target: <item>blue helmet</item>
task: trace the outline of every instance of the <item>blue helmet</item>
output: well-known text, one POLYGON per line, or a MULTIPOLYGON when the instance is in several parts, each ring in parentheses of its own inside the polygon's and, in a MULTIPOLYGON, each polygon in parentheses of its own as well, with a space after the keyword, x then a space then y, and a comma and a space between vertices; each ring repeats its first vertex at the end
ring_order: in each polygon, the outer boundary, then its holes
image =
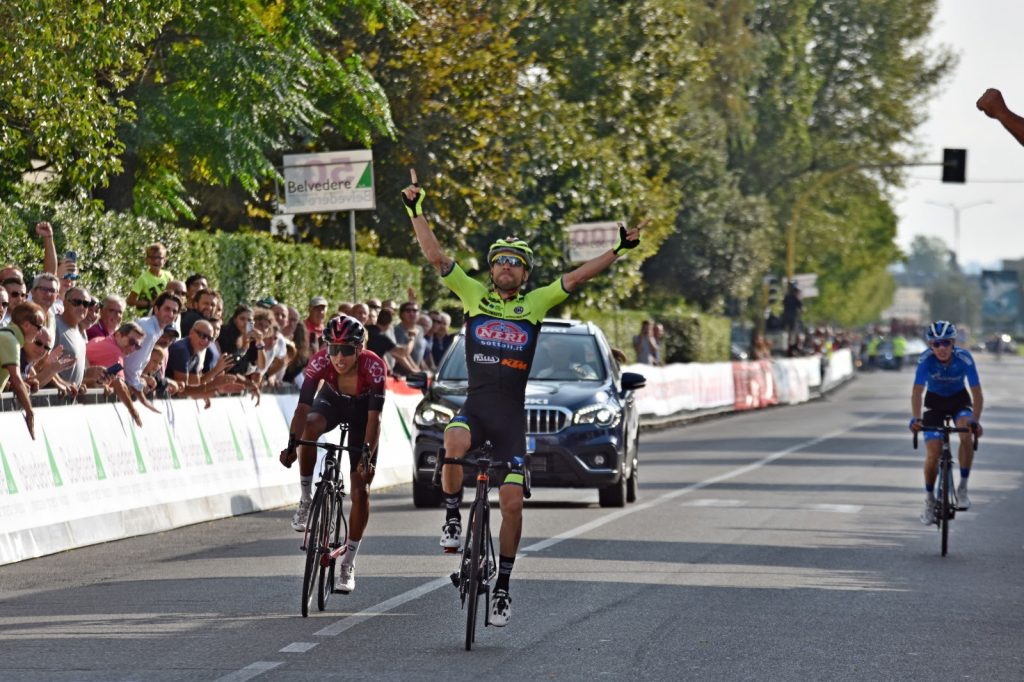
POLYGON ((955 325, 949 321, 939 320, 931 324, 928 328, 926 333, 926 337, 929 342, 939 340, 955 340, 957 333, 955 325))

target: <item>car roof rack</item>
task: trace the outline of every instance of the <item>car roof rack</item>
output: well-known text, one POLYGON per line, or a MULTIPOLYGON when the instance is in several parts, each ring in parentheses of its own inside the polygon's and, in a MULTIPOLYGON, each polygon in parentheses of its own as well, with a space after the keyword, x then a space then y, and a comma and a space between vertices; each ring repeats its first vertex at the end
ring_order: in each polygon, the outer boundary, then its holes
POLYGON ((541 321, 544 326, 566 327, 573 327, 581 324, 581 320, 562 318, 545 318, 541 321))

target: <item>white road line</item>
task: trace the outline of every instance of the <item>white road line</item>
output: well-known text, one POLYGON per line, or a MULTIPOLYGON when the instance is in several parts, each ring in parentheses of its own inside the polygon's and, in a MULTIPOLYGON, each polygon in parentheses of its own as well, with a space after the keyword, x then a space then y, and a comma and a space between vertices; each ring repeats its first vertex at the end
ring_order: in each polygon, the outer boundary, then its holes
POLYGON ((280 653, 304 653, 317 646, 317 643, 307 642, 294 642, 279 650, 280 653))
MULTIPOLYGON (((750 464, 661 495, 649 501, 616 511, 525 548, 520 548, 518 555, 540 551, 626 516, 644 510, 723 481, 729 480, 758 469, 785 456, 826 441, 862 427, 886 416, 880 413, 874 417, 776 452, 750 464)), ((314 633, 320 636, 335 636, 370 619, 384 614, 408 602, 451 584, 450 578, 445 577, 431 581, 357 613, 346 617, 314 633)), ((257 662, 217 680, 216 682, 244 682, 278 666, 281 662, 257 662)))
POLYGON ((863 510, 862 505, 840 504, 808 504, 803 508, 813 511, 818 511, 831 513, 856 514, 863 510))
POLYGON ((218 678, 215 682, 244 682, 275 668, 283 664, 283 662, 267 662, 259 661, 222 677, 218 678))

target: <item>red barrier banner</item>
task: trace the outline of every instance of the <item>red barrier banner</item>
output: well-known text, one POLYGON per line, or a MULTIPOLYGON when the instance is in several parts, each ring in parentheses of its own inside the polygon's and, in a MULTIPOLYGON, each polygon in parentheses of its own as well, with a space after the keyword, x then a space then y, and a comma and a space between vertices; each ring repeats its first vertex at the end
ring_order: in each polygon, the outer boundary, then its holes
POLYGON ((771 361, 765 360, 738 362, 732 363, 735 396, 734 409, 739 410, 758 409, 778 403, 778 394, 771 361))

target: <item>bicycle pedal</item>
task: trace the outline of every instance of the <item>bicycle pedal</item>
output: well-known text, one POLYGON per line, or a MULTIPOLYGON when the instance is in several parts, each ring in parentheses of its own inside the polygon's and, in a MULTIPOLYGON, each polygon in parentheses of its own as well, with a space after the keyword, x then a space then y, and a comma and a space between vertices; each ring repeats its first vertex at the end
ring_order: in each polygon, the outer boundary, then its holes
POLYGON ((449 577, 454 587, 459 587, 460 583, 460 576, 459 572, 452 572, 449 577))
POLYGON ((446 554, 456 554, 460 552, 459 548, 455 547, 444 547, 442 551, 446 554))

